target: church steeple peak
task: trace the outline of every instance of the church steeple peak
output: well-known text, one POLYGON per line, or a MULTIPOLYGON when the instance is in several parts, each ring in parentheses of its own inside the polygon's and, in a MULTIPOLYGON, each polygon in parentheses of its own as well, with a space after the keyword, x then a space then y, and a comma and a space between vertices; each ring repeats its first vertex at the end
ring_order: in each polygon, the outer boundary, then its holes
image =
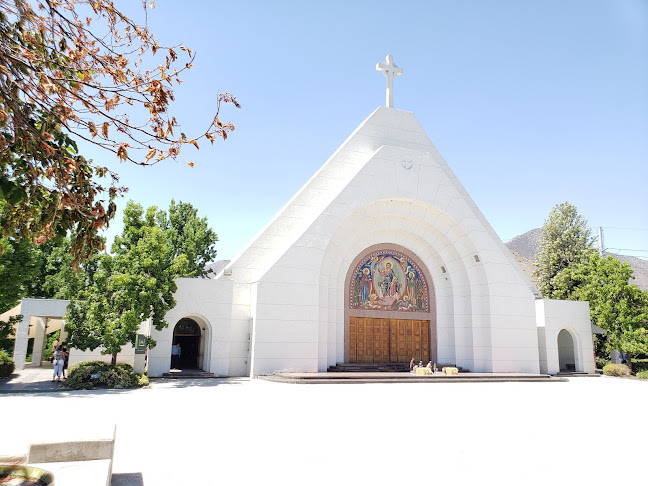
POLYGON ((384 62, 376 64, 376 70, 382 72, 387 79, 386 82, 386 107, 390 108, 394 108, 393 99, 393 78, 402 75, 403 69, 394 64, 392 55, 387 55, 384 62))

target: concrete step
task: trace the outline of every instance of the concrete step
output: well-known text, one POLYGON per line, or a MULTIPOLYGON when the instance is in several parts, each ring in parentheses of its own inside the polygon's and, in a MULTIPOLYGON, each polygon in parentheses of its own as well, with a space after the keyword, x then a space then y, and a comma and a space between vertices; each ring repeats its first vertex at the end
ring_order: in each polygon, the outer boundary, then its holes
POLYGON ((506 382, 565 382, 570 381, 565 377, 559 377, 548 375, 540 375, 520 373, 462 373, 455 375, 446 375, 441 373, 430 375, 416 375, 412 373, 406 373, 394 372, 390 373, 370 372, 357 372, 331 373, 326 372, 322 373, 278 373, 273 375, 259 376, 257 378, 269 381, 288 383, 310 383, 314 384, 341 383, 463 383, 476 382, 483 383, 506 382))
POLYGON ((599 373, 588 373, 584 372, 566 371, 562 371, 556 374, 556 376, 565 377, 598 377, 602 375, 599 373))
POLYGON ((87 461, 113 459, 116 429, 114 425, 102 427, 89 427, 84 430, 65 430, 55 434, 51 432, 47 438, 37 438, 30 443, 27 460, 28 464, 68 461, 87 461))
POLYGON ((65 486, 110 486, 112 461, 108 459, 102 460, 79 461, 65 462, 55 462, 28 464, 28 465, 43 469, 54 474, 54 484, 65 486))
POLYGON ((217 376, 212 373, 207 372, 200 370, 171 370, 171 371, 162 375, 163 378, 184 379, 204 379, 217 378, 217 376))
MULTIPOLYGON (((409 372, 409 363, 339 363, 334 366, 330 366, 327 370, 327 372, 409 372)), ((456 367, 455 365, 447 364, 438 364, 437 368, 440 372, 443 367, 456 367)), ((461 367, 457 367, 460 372, 464 371, 461 367)))

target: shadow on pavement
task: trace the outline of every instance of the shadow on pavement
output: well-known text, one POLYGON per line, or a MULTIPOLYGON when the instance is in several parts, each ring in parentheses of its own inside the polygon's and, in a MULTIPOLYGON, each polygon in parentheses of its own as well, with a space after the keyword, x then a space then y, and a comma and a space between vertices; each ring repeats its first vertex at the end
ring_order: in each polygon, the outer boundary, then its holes
POLYGON ((248 378, 219 378, 197 379, 152 378, 150 378, 150 388, 154 388, 158 389, 163 388, 180 388, 199 387, 203 388, 212 387, 223 385, 240 385, 251 380, 248 378))
MULTIPOLYGON (((51 369, 43 368, 27 368, 23 370, 17 371, 8 377, 0 380, 0 395, 7 394, 33 393, 44 394, 51 393, 52 397, 64 398, 71 395, 83 397, 111 394, 128 394, 141 389, 111 389, 73 390, 65 386, 64 381, 58 382, 52 382, 51 369)), ((142 390, 151 389, 169 389, 199 387, 203 388, 224 385, 238 385, 250 380, 249 378, 224 378, 203 379, 195 378, 150 378, 150 385, 142 390)))
POLYGON ((143 486, 144 484, 142 473, 138 472, 136 473, 113 473, 111 477, 111 486, 143 486))

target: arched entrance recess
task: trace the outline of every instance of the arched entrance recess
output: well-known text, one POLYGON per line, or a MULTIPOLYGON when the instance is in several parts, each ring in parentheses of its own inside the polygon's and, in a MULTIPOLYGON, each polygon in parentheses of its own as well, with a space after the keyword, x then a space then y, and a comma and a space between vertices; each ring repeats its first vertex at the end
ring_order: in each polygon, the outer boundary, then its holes
POLYGON ((171 364, 171 368, 176 369, 199 369, 201 366, 201 351, 202 331, 201 327, 194 319, 188 318, 183 318, 177 322, 174 328, 173 333, 171 364))
POLYGON ((559 371, 580 371, 577 361, 578 352, 577 352, 575 340, 571 332, 566 329, 562 329, 559 333, 557 339, 558 348, 559 366, 559 371))
POLYGON ((436 312, 434 288, 427 269, 420 259, 406 248, 398 245, 381 244, 368 247, 356 257, 348 270, 345 283, 345 362, 405 363, 411 360, 437 362, 436 312))

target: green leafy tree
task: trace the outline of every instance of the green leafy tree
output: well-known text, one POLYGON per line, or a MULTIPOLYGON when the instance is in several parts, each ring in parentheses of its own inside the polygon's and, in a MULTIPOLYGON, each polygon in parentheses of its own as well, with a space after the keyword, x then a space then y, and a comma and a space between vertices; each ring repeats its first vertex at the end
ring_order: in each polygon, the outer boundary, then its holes
POLYGON ((629 355, 648 354, 648 293, 628 282, 635 278, 629 263, 621 262, 612 256, 602 257, 595 253, 590 253, 588 260, 571 265, 559 273, 553 280, 555 297, 573 300, 589 301, 591 319, 593 323, 606 330, 605 343, 605 351, 616 349, 629 355))
POLYGON ((554 206, 543 226, 540 240, 541 250, 536 256, 535 264, 536 268, 534 275, 536 277, 540 294, 545 298, 559 298, 556 293, 557 288, 554 280, 559 273, 573 264, 579 263, 587 260, 594 250, 592 237, 586 221, 574 205, 566 202, 554 206))
POLYGON ((179 276, 186 277, 203 277, 208 275, 209 271, 204 268, 209 262, 213 261, 217 253, 215 245, 218 240, 217 234, 209 227, 207 219, 198 217, 198 210, 189 203, 185 203, 181 201, 177 204, 172 199, 168 212, 160 211, 157 215, 158 224, 166 233, 169 242, 173 249, 176 257, 182 254, 186 256, 188 263, 185 273, 179 276))
POLYGON ((43 265, 39 280, 43 288, 34 289, 33 295, 56 299, 75 300, 85 288, 91 284, 94 274, 97 270, 100 261, 95 255, 80 263, 75 263, 75 259, 71 249, 73 238, 67 237, 60 241, 47 242, 45 250, 42 255, 43 265))
POLYGON ((117 356, 123 346, 130 342, 134 345, 140 324, 150 318, 154 327, 159 330, 167 326, 163 316, 175 306, 174 293, 177 289, 174 279, 186 271, 187 261, 183 254, 176 257, 164 231, 155 222, 155 207, 149 208, 145 213, 140 205, 129 202, 125 210, 124 229, 121 235, 115 239, 112 249, 113 255, 102 255, 91 283, 79 296, 83 299, 71 303, 66 314, 66 330, 69 334, 67 341, 70 346, 83 350, 103 347, 102 354, 112 355, 112 364, 116 364, 117 356))
POLYGON ((22 320, 22 315, 19 315, 11 317, 6 321, 0 320, 0 351, 4 351, 10 355, 14 354, 13 353, 14 343, 14 339, 9 336, 13 336, 13 330, 18 323, 22 320))
MULTIPOLYGON (((17 305, 22 297, 53 297, 53 295, 47 295, 43 288, 46 279, 45 269, 48 253, 57 249, 66 257, 67 269, 71 275, 61 279, 63 288, 70 285, 71 279, 78 278, 70 268, 73 259, 69 252, 69 239, 66 249, 59 249, 60 239, 53 239, 42 245, 35 245, 27 239, 18 240, 14 238, 2 238, 2 244, 5 249, 4 253, 0 256, 0 313, 3 313, 17 305)), ((9 337, 13 335, 13 330, 23 317, 19 315, 13 317, 6 321, 0 321, 0 348, 10 353, 13 351, 14 339, 9 337)), ((4 206, 0 200, 0 207, 4 206)))
MULTIPOLYGON (((15 307, 26 292, 32 279, 37 275, 38 266, 31 251, 32 247, 31 242, 11 240, 4 238, 4 245, 6 249, 0 258, 0 314, 5 312, 15 307)), ((0 349, 11 354, 13 350, 14 340, 9 337, 13 335, 13 330, 23 317, 19 315, 10 318, 6 321, 0 320, 0 349)))
POLYGON ((37 278, 40 267, 39 262, 33 251, 33 245, 28 241, 18 241, 11 239, 4 239, 4 243, 6 250, 0 258, 0 313, 3 313, 17 305, 21 298, 28 294, 28 290, 33 279, 37 278))

